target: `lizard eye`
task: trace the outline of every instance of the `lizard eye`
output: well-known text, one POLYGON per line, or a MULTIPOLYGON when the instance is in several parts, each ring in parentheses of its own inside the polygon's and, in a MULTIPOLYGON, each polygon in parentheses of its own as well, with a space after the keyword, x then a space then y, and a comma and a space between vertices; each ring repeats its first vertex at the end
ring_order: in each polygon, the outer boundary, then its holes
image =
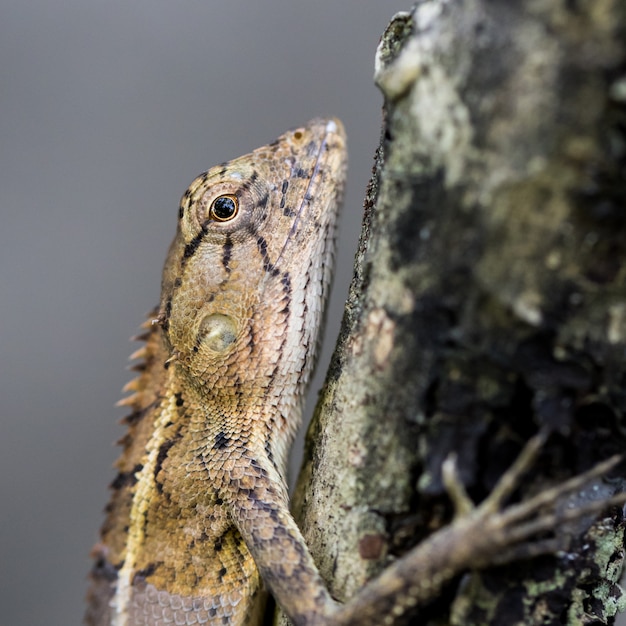
POLYGON ((209 217, 214 220, 220 222, 224 222, 232 220, 237 215, 239 208, 239 202, 237 197, 231 194, 227 194, 216 197, 211 204, 209 211, 209 217))

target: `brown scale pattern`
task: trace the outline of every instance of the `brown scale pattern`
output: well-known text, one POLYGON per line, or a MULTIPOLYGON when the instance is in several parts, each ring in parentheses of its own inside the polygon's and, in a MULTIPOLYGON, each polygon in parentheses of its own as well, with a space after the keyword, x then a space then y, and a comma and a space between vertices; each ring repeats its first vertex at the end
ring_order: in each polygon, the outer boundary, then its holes
POLYGON ((299 422, 302 398, 310 374, 330 278, 335 218, 341 198, 345 168, 345 137, 339 121, 314 120, 306 126, 287 133, 268 146, 206 172, 192 183, 181 199, 178 230, 164 268, 160 306, 146 325, 146 346, 133 355, 142 359, 139 376, 124 389, 135 393, 121 402, 131 408, 126 435, 100 544, 96 548, 86 624, 123 626, 173 624, 258 624, 265 599, 260 574, 277 596, 322 583, 289 512, 284 475, 287 452, 299 422), (232 198, 237 212, 228 220, 213 208, 217 198, 232 198))

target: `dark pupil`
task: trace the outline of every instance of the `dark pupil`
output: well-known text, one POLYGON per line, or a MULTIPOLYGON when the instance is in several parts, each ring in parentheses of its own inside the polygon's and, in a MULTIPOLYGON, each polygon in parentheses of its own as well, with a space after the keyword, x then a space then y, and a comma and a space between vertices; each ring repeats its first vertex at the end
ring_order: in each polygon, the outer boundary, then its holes
POLYGON ((231 217, 235 213, 236 209, 235 203, 232 198, 226 197, 220 197, 215 200, 213 204, 213 212, 215 216, 219 219, 227 219, 231 217))

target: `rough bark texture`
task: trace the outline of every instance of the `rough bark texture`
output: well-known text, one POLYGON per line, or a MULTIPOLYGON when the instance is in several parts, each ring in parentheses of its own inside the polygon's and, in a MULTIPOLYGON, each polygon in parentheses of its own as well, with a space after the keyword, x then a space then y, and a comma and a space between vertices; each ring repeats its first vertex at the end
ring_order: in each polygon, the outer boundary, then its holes
MULTIPOLYGON (((339 343, 308 437, 306 456, 294 504, 309 544, 336 598, 346 599, 390 561, 449 520, 450 507, 441 482, 440 463, 451 450, 458 453, 462 479, 476 499, 483 499, 530 435, 543 425, 554 432, 539 463, 521 489, 523 494, 581 471, 625 447, 626 372, 626 4, 621 0, 423 0, 409 13, 396 15, 384 34, 377 53, 375 79, 385 97, 383 133, 366 199, 362 237, 339 343)), ((459 577, 433 605, 420 609, 420 624, 607 624, 624 602, 618 582, 623 556, 624 522, 618 511, 591 526, 561 529, 569 539, 566 553, 459 577)), ((592 485, 568 505, 611 494, 624 486, 619 479, 592 485)))

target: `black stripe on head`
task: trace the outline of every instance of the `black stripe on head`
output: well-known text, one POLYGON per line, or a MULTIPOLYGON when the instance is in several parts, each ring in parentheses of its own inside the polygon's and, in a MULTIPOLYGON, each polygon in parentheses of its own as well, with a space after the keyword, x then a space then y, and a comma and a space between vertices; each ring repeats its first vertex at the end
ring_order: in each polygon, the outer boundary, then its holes
POLYGON ((190 197, 191 197, 191 192, 189 188, 186 188, 188 189, 184 192, 183 197, 180 202, 178 215, 179 219, 182 219, 186 206, 188 206, 190 197))
POLYGON ((232 254, 232 250, 233 244, 229 234, 227 235, 223 246, 222 253, 222 264, 226 272, 230 273, 231 270, 229 266, 230 261, 232 254))
POLYGON ((263 236, 258 236, 256 241, 258 249, 263 261, 263 267, 266 272, 270 272, 273 271, 274 267, 269 258, 267 251, 267 242, 263 236))
POLYGON ((254 184, 258 178, 258 174, 255 170, 251 175, 239 188, 236 192, 237 197, 241 197, 243 193, 248 191, 254 184))
POLYGON ((257 205, 259 209, 264 209, 267 205, 269 198, 269 194, 266 192, 260 199, 257 205))
POLYGON ((203 223, 201 231, 185 246, 182 263, 189 259, 194 254, 201 243, 203 239, 206 235, 208 231, 207 227, 203 223))
POLYGON ((284 208, 286 200, 286 193, 289 185, 289 181, 288 180, 284 180, 282 184, 281 192, 281 196, 280 207, 278 208, 284 208))

